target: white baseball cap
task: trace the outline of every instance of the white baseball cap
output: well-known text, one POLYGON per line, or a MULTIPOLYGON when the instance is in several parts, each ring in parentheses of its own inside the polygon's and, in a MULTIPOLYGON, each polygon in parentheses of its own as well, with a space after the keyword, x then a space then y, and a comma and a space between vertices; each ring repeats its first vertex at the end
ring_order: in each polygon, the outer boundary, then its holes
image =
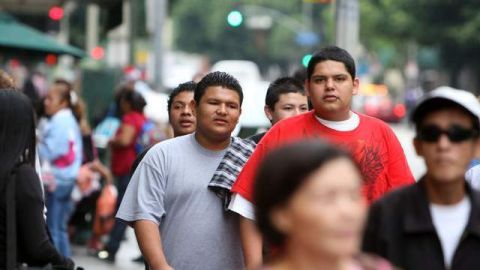
POLYGON ((431 103, 432 101, 445 100, 452 102, 462 107, 476 117, 479 122, 480 120, 480 103, 478 99, 471 93, 465 90, 456 89, 451 87, 445 86, 441 86, 429 92, 418 102, 413 111, 411 117, 412 122, 417 122, 420 116, 424 116, 423 115, 426 105, 431 103))

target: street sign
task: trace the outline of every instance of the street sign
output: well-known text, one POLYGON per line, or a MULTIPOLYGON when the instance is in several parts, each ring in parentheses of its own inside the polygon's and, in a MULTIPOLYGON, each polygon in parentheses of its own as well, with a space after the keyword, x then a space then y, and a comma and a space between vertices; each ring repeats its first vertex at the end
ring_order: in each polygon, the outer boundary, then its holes
POLYGON ((319 43, 320 39, 317 33, 311 32, 306 31, 304 32, 298 32, 295 38, 295 42, 301 46, 313 46, 319 43))

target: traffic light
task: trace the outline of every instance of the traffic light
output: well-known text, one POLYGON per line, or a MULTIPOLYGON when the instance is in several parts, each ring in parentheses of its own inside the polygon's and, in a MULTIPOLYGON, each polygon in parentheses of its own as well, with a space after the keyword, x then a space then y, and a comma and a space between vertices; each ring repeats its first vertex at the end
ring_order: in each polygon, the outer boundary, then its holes
POLYGON ((237 27, 241 25, 243 21, 243 16, 241 12, 237 10, 233 10, 229 12, 227 18, 227 22, 230 26, 235 27, 237 27))
POLYGON ((90 53, 91 57, 95 60, 99 60, 103 59, 105 55, 105 51, 102 47, 98 46, 94 47, 90 53))
POLYGON ((47 22, 47 32, 56 33, 60 32, 60 21, 64 16, 64 9, 61 7, 57 6, 53 6, 49 9, 48 14, 49 19, 47 22))
POLYGON ((54 6, 49 9, 49 13, 48 14, 50 19, 56 21, 58 21, 62 19, 64 15, 64 11, 62 7, 56 6, 54 6))
POLYGON ((307 54, 303 56, 302 61, 302 65, 305 67, 307 67, 312 57, 312 54, 307 54))

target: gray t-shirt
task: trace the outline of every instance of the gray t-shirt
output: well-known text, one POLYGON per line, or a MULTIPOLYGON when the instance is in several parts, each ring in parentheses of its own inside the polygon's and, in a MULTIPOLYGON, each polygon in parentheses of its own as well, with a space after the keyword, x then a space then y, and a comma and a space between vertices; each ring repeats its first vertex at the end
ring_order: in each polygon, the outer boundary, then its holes
POLYGON ((193 134, 190 134, 161 142, 154 146, 146 155, 133 175, 125 194, 116 217, 129 222, 137 220, 151 220, 159 225, 163 249, 169 264, 177 270, 206 269, 212 270, 219 269, 244 269, 238 226, 238 216, 231 212, 224 211, 221 199, 208 189, 208 185, 226 150, 220 151, 210 151, 199 145, 193 134))

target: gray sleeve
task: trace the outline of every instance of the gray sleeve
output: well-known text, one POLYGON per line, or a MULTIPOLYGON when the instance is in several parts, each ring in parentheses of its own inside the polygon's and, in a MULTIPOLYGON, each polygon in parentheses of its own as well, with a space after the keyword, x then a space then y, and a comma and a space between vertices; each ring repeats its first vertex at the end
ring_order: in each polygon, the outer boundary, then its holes
MULTIPOLYGON (((166 175, 164 167, 160 166, 153 166, 144 159, 139 165, 132 176, 116 216, 116 218, 129 222, 140 220, 149 220, 154 222, 158 225, 161 221, 162 217, 166 214, 164 203, 166 183, 166 175)), ((165 165, 165 163, 160 160, 157 164, 165 165)))

